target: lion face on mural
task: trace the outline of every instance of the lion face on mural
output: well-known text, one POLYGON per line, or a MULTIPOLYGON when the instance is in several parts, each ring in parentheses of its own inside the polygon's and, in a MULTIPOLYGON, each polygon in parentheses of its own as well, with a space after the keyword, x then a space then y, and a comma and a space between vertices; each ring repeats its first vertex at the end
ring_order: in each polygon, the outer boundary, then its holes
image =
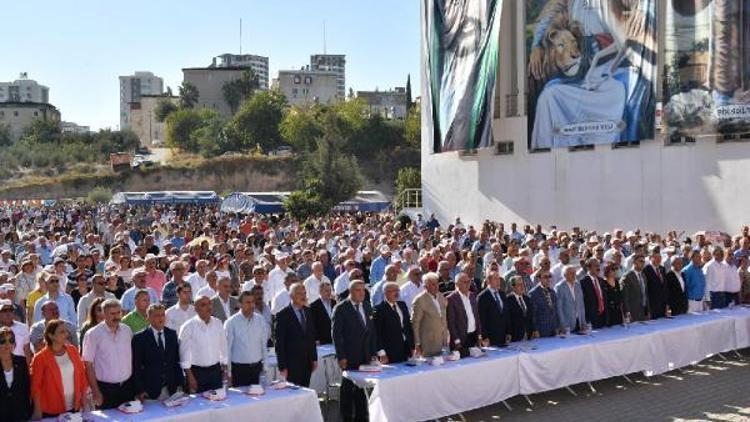
POLYGON ((581 38, 581 32, 579 26, 575 23, 565 23, 557 22, 548 29, 541 46, 543 50, 543 64, 544 74, 542 79, 545 80, 556 75, 575 76, 580 69, 582 62, 581 52, 579 46, 579 41, 581 38))

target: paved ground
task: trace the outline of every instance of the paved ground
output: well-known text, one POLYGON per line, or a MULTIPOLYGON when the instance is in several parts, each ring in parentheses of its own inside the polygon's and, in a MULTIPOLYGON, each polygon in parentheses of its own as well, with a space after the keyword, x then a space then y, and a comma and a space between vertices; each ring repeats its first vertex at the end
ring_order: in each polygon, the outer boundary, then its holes
MULTIPOLYGON (((750 421, 750 348, 740 352, 746 357, 741 359, 733 354, 726 354, 727 360, 712 358, 692 367, 649 378, 639 374, 630 377, 634 384, 629 384, 623 377, 593 383, 596 393, 591 392, 585 383, 571 387, 579 395, 575 397, 563 389, 531 396, 534 406, 530 407, 522 397, 516 397, 507 401, 514 410, 509 412, 501 403, 463 414, 466 421, 551 421, 555 422, 574 421, 686 421, 750 421)), ((338 416, 335 408, 337 403, 333 402, 327 420, 337 422, 338 416)), ((460 416, 453 416, 447 421, 461 421, 460 416)))

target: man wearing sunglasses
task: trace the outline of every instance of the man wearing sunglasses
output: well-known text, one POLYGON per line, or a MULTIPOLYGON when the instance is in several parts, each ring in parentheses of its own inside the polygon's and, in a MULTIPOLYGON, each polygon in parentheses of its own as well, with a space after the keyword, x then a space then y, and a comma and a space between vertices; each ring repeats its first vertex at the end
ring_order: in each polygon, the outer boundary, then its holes
POLYGON ((79 300, 77 312, 78 322, 79 329, 84 323, 88 314, 91 304, 95 299, 100 297, 105 299, 114 299, 116 298, 114 294, 106 291, 106 280, 102 274, 95 274, 92 278, 92 290, 85 295, 79 300))

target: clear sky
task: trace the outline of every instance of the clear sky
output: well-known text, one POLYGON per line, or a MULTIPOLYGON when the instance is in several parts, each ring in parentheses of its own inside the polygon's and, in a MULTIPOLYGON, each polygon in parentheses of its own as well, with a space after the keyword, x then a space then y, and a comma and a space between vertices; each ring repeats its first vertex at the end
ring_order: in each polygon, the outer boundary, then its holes
POLYGON ((309 64, 309 54, 323 53, 323 21, 326 25, 327 53, 347 55, 347 86, 357 90, 383 89, 405 85, 407 74, 411 73, 414 97, 419 95, 419 0, 137 0, 121 1, 99 0, 28 0, 24 1, 3 1, 0 37, 3 41, 0 63, 0 81, 16 80, 20 72, 27 72, 30 78, 50 87, 50 102, 61 110, 63 120, 89 125, 94 129, 119 126, 119 75, 128 75, 137 70, 151 71, 162 77, 175 93, 182 80, 181 68, 208 66, 215 55, 239 52, 239 18, 243 20, 242 52, 269 56, 271 77, 280 69, 294 69, 309 64))

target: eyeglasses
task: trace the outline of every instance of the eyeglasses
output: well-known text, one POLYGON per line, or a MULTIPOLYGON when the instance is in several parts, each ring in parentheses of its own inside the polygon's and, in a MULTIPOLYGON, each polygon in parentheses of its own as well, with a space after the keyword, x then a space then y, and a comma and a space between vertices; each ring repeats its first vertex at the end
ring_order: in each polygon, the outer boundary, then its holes
POLYGON ((11 337, 3 337, 5 338, 0 338, 0 346, 7 344, 15 344, 15 339, 11 337))

